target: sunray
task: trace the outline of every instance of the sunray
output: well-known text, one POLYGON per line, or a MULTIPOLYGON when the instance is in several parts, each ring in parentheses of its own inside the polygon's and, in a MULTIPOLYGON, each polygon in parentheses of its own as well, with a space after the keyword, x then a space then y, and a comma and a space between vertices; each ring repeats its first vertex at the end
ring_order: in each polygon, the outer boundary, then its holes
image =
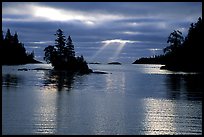
POLYGON ((95 54, 91 57, 90 61, 93 62, 96 57, 107 47, 110 43, 105 43, 95 54))
POLYGON ((124 41, 122 44, 121 42, 117 49, 115 53, 112 57, 109 58, 109 62, 110 61, 112 60, 112 61, 117 59, 118 56, 121 51, 125 45, 126 43, 124 41))

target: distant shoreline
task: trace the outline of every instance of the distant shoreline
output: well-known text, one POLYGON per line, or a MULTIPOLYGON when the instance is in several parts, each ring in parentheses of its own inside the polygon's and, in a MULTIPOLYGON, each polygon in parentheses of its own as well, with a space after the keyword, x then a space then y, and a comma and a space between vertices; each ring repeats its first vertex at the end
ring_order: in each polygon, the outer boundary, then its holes
POLYGON ((32 64, 42 64, 43 62, 38 61, 34 59, 33 59, 27 62, 16 62, 18 63, 14 62, 9 62, 5 63, 5 62, 0 65, 19 65, 32 64))

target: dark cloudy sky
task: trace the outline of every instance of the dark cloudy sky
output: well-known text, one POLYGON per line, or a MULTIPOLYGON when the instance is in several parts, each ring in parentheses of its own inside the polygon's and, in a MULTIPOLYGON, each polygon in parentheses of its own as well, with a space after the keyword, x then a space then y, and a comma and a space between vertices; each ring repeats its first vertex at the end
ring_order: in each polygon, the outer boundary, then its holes
POLYGON ((182 31, 184 36, 185 36, 191 23, 197 22, 198 17, 202 17, 202 2, 151 2, 104 2, 23 2, 2 2, 2 29, 5 33, 9 27, 12 33, 16 31, 18 32, 20 41, 24 43, 27 50, 30 51, 34 50, 37 59, 42 60, 43 56, 43 49, 50 44, 54 44, 55 35, 53 35, 59 27, 61 28, 66 36, 71 35, 78 56, 82 54, 88 62, 96 61, 101 62, 119 61, 125 63, 131 63, 136 59, 140 57, 149 56, 162 53, 162 49, 167 46, 167 38, 172 31, 176 29, 182 31))

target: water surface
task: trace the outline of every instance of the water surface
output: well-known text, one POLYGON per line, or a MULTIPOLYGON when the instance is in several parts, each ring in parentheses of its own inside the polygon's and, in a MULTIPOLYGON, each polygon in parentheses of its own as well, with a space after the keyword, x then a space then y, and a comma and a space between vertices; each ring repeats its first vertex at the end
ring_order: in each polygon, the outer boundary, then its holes
POLYGON ((119 134, 125 135, 128 134, 140 135, 161 134, 185 134, 202 135, 202 106, 203 76, 199 74, 193 73, 173 72, 159 69, 160 65, 114 65, 90 64, 89 66, 95 71, 101 71, 109 73, 107 74, 72 75, 62 71, 53 71, 51 65, 41 64, 32 64, 34 65, 2 66, 2 132, 4 135, 13 134, 56 134, 60 135, 73 134, 79 135, 96 134, 114 135, 119 134), (49 68, 52 70, 31 70, 32 68, 49 68), (28 68, 28 71, 18 71, 19 68, 28 68))

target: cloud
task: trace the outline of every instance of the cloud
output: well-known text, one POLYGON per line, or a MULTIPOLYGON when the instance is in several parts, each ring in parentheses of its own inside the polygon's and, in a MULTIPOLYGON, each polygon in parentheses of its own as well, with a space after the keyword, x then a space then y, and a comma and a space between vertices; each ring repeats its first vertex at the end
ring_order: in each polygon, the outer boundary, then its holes
POLYGON ((20 4, 9 6, 4 7, 2 11, 3 11, 3 15, 7 15, 7 17, 3 17, 2 20, 4 21, 27 22, 42 21, 40 22, 49 21, 69 22, 77 23, 81 23, 88 26, 99 25, 102 23, 124 18, 123 16, 115 14, 100 12, 94 12, 82 11, 79 9, 71 9, 67 8, 67 9, 58 8, 47 6, 41 6, 40 4, 34 3, 29 3, 27 4, 25 3, 21 5, 20 4), (26 18, 9 18, 9 15, 23 16, 26 18), (25 10, 26 8, 26 12, 24 12, 25 10))
POLYGON ((116 43, 117 45, 117 43, 121 44, 132 43, 138 43, 139 41, 123 40, 121 39, 113 39, 109 40, 106 40, 101 42, 101 43, 108 44, 116 43))

